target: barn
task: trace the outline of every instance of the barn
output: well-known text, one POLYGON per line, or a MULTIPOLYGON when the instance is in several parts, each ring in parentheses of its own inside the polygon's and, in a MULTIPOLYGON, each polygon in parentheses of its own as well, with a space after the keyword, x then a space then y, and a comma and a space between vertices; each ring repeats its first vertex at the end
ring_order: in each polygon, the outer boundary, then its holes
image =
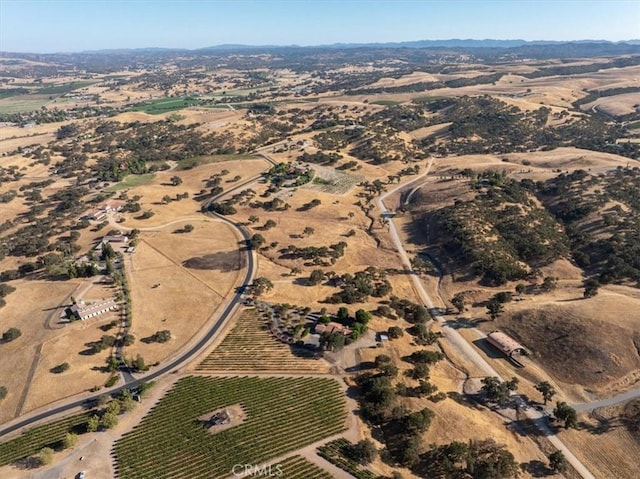
POLYGON ((70 311, 76 319, 83 320, 117 309, 117 305, 113 299, 109 299, 89 304, 82 303, 71 306, 70 311))
POLYGON ((521 355, 526 355, 527 353, 524 347, 515 340, 499 330, 493 330, 487 337, 487 341, 507 356, 512 357, 516 354, 521 355))

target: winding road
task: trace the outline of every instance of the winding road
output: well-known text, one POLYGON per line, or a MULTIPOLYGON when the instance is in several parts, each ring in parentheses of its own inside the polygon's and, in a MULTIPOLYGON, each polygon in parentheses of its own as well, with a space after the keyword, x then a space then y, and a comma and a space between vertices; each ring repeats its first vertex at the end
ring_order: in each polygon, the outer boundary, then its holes
MULTIPOLYGON (((211 343, 232 317, 237 306, 242 302, 246 286, 252 282, 255 274, 256 256, 253 250, 247 248, 247 267, 246 272, 239 286, 216 321, 197 342, 166 364, 159 367, 149 374, 133 376, 129 371, 122 371, 125 380, 123 385, 111 389, 77 399, 72 399, 59 406, 49 407, 45 406, 42 412, 35 412, 4 424, 0 429, 0 437, 57 415, 90 405, 101 396, 105 394, 117 394, 126 388, 131 389, 135 388, 142 382, 147 382, 169 373, 184 365, 211 343)), ((237 190, 244 188, 258 180, 261 176, 257 175, 209 200, 203 206, 202 211, 219 221, 227 223, 238 231, 247 244, 251 237, 242 225, 215 213, 207 211, 207 205, 237 190)), ((255 153, 273 166, 277 163, 272 159, 260 152, 255 153)))

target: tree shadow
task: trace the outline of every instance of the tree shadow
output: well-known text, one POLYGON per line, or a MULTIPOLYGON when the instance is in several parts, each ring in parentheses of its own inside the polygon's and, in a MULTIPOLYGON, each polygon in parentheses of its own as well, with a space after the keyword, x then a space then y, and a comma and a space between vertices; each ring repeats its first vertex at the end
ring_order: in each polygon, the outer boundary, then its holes
POLYGON ((444 322, 447 326, 453 329, 472 329, 476 327, 477 323, 476 321, 466 319, 466 318, 459 317, 454 319, 448 319, 444 322))
POLYGON ((588 432, 593 435, 601 435, 616 429, 623 425, 617 417, 613 419, 593 414, 592 417, 596 420, 597 424, 590 424, 583 421, 578 421, 578 429, 584 430, 588 432))
POLYGON ((535 419, 525 418, 514 420, 507 424, 507 428, 522 437, 546 437, 550 435, 546 431, 550 431, 555 434, 553 427, 550 425, 546 416, 543 416, 535 419))
POLYGON ((546 477, 555 474, 553 470, 549 468, 546 464, 539 460, 532 460, 525 463, 521 463, 520 468, 521 466, 522 471, 527 473, 533 477, 537 478, 542 477, 546 477))
POLYGON ((446 393, 447 397, 459 404, 473 409, 480 410, 481 408, 481 404, 479 400, 475 399, 470 395, 463 394, 456 391, 451 391, 446 393))
POLYGON ((472 343, 481 350, 489 357, 493 359, 505 359, 506 361, 506 356, 489 343, 485 338, 478 338, 480 339, 473 340, 472 343))
POLYGON ((98 342, 89 342, 84 344, 84 346, 88 348, 84 350, 79 352, 78 354, 84 356, 90 356, 95 355, 102 351, 103 349, 99 347, 97 347, 98 342))
POLYGON ((31 456, 24 458, 17 461, 13 464, 17 469, 22 470, 30 470, 38 468, 42 466, 42 463, 38 457, 34 456, 31 456))
POLYGON ((217 270, 223 272, 230 272, 237 271, 244 267, 246 260, 243 255, 240 255, 236 249, 231 251, 218 252, 198 257, 193 257, 186 260, 182 263, 183 266, 190 269, 203 270, 217 270))

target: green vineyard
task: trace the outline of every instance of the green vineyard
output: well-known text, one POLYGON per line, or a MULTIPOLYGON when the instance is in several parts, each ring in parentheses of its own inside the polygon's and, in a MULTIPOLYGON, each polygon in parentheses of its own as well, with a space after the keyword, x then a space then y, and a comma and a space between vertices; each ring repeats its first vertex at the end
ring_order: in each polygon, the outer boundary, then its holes
POLYGON ((203 360, 196 370, 205 372, 218 371, 251 371, 255 372, 268 371, 307 372, 324 373, 328 372, 328 364, 322 359, 313 357, 313 352, 301 348, 294 353, 289 345, 280 342, 271 335, 265 322, 256 309, 250 309, 242 312, 235 326, 218 347, 203 360))
POLYGON ((292 456, 278 463, 280 470, 272 468, 270 472, 274 475, 277 475, 281 471, 280 477, 287 479, 332 479, 331 474, 300 456, 292 456))
POLYGON ((357 462, 349 458, 345 452, 353 444, 346 439, 340 438, 321 446, 317 450, 319 456, 325 459, 341 469, 342 469, 358 479, 377 479, 379 476, 364 468, 357 462))
POLYGON ((286 378, 233 377, 221 378, 189 376, 177 382, 174 387, 133 430, 116 442, 114 448, 117 476, 123 479, 200 478, 210 479, 229 476, 235 464, 259 464, 345 430, 347 412, 342 390, 334 379, 304 377, 300 378, 286 378), (214 434, 198 419, 204 415, 233 405, 241 405, 246 414, 244 421, 214 434))
POLYGON ((54 448, 59 445, 67 433, 71 432, 82 433, 86 432, 86 424, 89 418, 92 413, 83 413, 72 416, 41 426, 36 427, 9 441, 0 443, 0 466, 8 465, 35 454, 44 447, 50 447, 54 448))

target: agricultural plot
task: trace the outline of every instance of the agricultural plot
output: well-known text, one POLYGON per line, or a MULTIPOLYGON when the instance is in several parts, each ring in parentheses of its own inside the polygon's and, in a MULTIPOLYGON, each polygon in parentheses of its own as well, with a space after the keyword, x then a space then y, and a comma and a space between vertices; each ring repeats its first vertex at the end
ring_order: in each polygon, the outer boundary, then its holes
POLYGON ((134 430, 126 434, 115 444, 113 453, 116 460, 116 476, 123 479, 164 478, 217 478, 229 476, 235 464, 259 464, 345 430, 347 414, 341 388, 334 379, 233 377, 218 378, 189 376, 179 381, 134 430), (242 404, 248 415, 242 424, 212 434, 198 418, 205 414, 233 404, 242 404))
POLYGON ((279 471, 283 472, 279 475, 288 479, 330 479, 332 478, 331 474, 300 456, 292 456, 278 463, 279 469, 274 465, 272 467, 270 472, 277 475, 279 471))
POLYGON ((378 476, 372 472, 364 468, 355 461, 347 457, 345 450, 353 445, 347 439, 341 438, 330 442, 322 446, 317 449, 319 456, 325 459, 358 479, 376 479, 378 476))
POLYGON ((131 111, 140 111, 152 115, 165 113, 178 110, 189 107, 198 105, 201 103, 198 99, 190 97, 186 97, 182 98, 163 98, 142 103, 131 108, 131 111))
POLYGON ((45 95, 60 95, 72 92, 72 91, 90 86, 99 82, 92 80, 79 81, 57 84, 52 84, 44 86, 40 88, 35 91, 36 94, 45 95))
POLYGON ((131 174, 126 176, 123 180, 118 183, 113 185, 106 189, 107 192, 116 192, 124 189, 133 188, 140 186, 145 185, 152 183, 155 177, 155 173, 147 173, 149 174, 135 175, 131 174))
POLYGON ((68 432, 82 433, 86 431, 86 424, 89 418, 92 413, 87 412, 65 418, 42 426, 36 427, 13 439, 0 444, 0 466, 8 465, 35 454, 41 449, 45 447, 57 448, 68 432))
POLYGON ((21 95, 19 96, 12 96, 0 99, 0 114, 7 114, 20 113, 38 110, 43 106, 49 104, 51 100, 48 95, 21 95))
POLYGON ((255 156, 248 154, 228 154, 224 155, 217 155, 199 156, 178 161, 178 170, 188 170, 205 164, 216 163, 231 161, 247 160, 256 159, 255 156))
POLYGON ((340 171, 330 167, 325 167, 318 165, 314 165, 315 175, 312 182, 304 187, 327 193, 340 195, 345 194, 349 191, 356 185, 364 180, 365 176, 351 174, 340 171))
POLYGON ((292 346, 287 345, 276 340, 269 331, 266 322, 254 308, 243 312, 238 319, 235 326, 218 347, 197 366, 196 370, 204 372, 221 371, 275 371, 328 373, 328 364, 322 359, 316 358, 312 351, 301 348, 292 350, 292 346))

